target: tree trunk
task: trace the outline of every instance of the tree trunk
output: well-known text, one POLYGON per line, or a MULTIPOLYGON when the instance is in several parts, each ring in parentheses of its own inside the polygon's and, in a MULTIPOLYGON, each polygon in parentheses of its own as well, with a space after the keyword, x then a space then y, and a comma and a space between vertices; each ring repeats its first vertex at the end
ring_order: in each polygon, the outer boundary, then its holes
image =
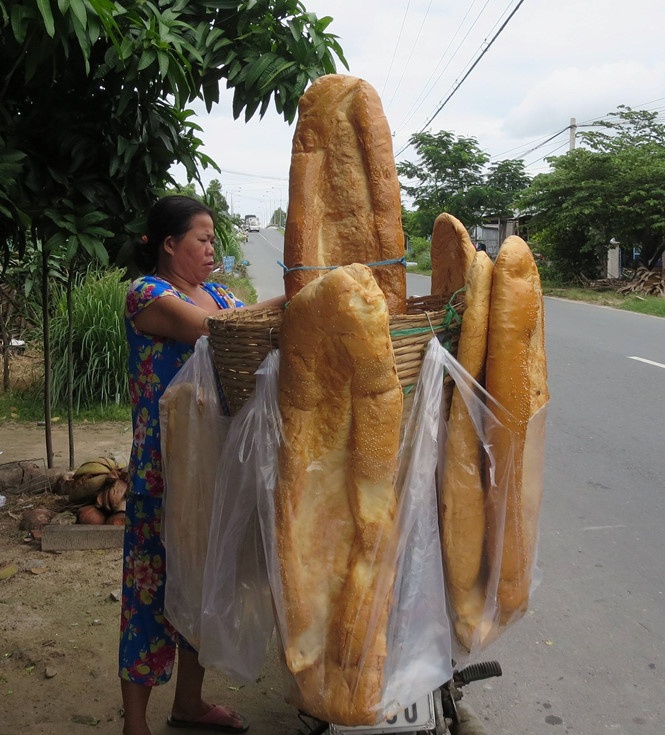
POLYGON ((49 285, 48 278, 49 274, 48 259, 48 254, 42 242, 42 306, 43 328, 44 368, 44 410, 46 451, 47 466, 50 470, 53 466, 53 455, 51 413, 51 366, 50 343, 49 298, 49 285))
POLYGON ((11 342, 12 338, 11 327, 11 320, 15 309, 12 296, 12 288, 8 286, 0 286, 0 309, 2 320, 2 332, 1 336, 2 340, 3 372, 3 388, 5 392, 9 392, 10 388, 10 372, 11 342))
POLYGON ((10 373, 9 368, 11 336, 6 324, 3 321, 2 332, 2 342, 3 364, 3 390, 8 393, 10 389, 10 373))
POLYGON ((66 297, 68 321, 67 332, 67 408, 68 430, 69 456, 69 469, 73 470, 75 466, 73 419, 73 318, 72 291, 74 275, 75 274, 73 261, 69 266, 66 297))

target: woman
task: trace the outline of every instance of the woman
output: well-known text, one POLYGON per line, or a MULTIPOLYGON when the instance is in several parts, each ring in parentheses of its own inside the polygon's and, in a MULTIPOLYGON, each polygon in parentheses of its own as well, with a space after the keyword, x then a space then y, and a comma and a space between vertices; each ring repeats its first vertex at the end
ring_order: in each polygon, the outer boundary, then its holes
POLYGON ((137 263, 147 275, 132 282, 127 295, 125 321, 130 351, 129 370, 134 435, 129 469, 130 489, 127 503, 124 551, 122 612, 119 657, 121 688, 125 713, 123 735, 151 735, 145 715, 152 687, 170 680, 178 647, 178 667, 175 693, 169 725, 227 732, 243 732, 249 727, 245 719, 234 711, 202 700, 203 669, 198 662, 198 653, 187 644, 164 618, 165 554, 160 538, 163 485, 161 467, 158 402, 165 389, 192 352, 197 339, 207 332, 207 317, 221 309, 251 308, 284 305, 283 297, 246 308, 224 285, 205 282, 214 265, 214 234, 212 214, 202 203, 189 197, 169 196, 157 201, 149 215, 146 232, 137 251, 137 263))

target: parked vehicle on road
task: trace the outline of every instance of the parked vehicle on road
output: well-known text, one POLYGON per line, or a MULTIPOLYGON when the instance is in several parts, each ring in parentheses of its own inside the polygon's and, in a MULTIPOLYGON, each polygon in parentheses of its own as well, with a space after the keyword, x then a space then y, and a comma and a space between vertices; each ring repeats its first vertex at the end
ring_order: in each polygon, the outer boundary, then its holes
POLYGON ((256 215, 245 215, 245 225, 248 232, 260 232, 260 221, 256 215))

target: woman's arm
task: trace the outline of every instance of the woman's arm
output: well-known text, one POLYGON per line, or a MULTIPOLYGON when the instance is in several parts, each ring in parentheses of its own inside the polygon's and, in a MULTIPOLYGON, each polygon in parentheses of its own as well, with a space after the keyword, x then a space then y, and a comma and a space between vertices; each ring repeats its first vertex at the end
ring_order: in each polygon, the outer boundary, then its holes
MULTIPOLYGON (((138 330, 146 334, 172 339, 194 345, 200 336, 208 334, 207 320, 209 316, 218 315, 222 311, 230 311, 217 309, 209 312, 195 305, 174 297, 165 296, 156 300, 134 317, 134 324, 138 330)), ((285 303, 285 296, 281 296, 261 302, 240 308, 241 309, 254 310, 262 308, 282 308, 285 303)))

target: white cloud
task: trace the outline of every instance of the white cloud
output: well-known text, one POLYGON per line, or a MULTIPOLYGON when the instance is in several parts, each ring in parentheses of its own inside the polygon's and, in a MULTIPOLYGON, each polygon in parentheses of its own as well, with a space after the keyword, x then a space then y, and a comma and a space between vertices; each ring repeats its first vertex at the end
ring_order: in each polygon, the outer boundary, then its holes
POLYGON ((567 122, 570 117, 575 117, 579 123, 592 121, 605 116, 622 104, 632 105, 651 102, 655 90, 665 88, 665 63, 650 68, 637 61, 603 64, 586 68, 570 67, 554 70, 528 89, 519 104, 513 108, 503 122, 504 128, 517 136, 531 136, 556 127, 561 121, 567 122))
MULTIPOLYGON (((583 0, 526 0, 477 65, 429 126, 433 132, 443 129, 478 140, 479 146, 495 157, 519 157, 576 118, 578 123, 602 117, 622 103, 635 108, 665 109, 665 64, 662 59, 662 20, 665 12, 661 0, 583 0)), ((405 145, 411 135, 422 128, 497 31, 518 1, 492 0, 463 4, 438 0, 302 0, 309 11, 335 18, 327 30, 337 34, 350 65, 350 73, 368 80, 380 93, 394 137, 396 151, 405 145)), ((280 195, 285 207, 291 143, 295 127, 289 126, 271 109, 262 121, 232 121, 230 93, 225 93, 213 115, 200 117, 207 152, 225 170, 221 175, 207 172, 204 179, 219 178, 239 212, 273 206, 280 195)), ((530 154, 527 162, 535 165, 558 146, 566 147, 566 135, 530 154)), ((402 157, 412 157, 411 148, 402 157)))

